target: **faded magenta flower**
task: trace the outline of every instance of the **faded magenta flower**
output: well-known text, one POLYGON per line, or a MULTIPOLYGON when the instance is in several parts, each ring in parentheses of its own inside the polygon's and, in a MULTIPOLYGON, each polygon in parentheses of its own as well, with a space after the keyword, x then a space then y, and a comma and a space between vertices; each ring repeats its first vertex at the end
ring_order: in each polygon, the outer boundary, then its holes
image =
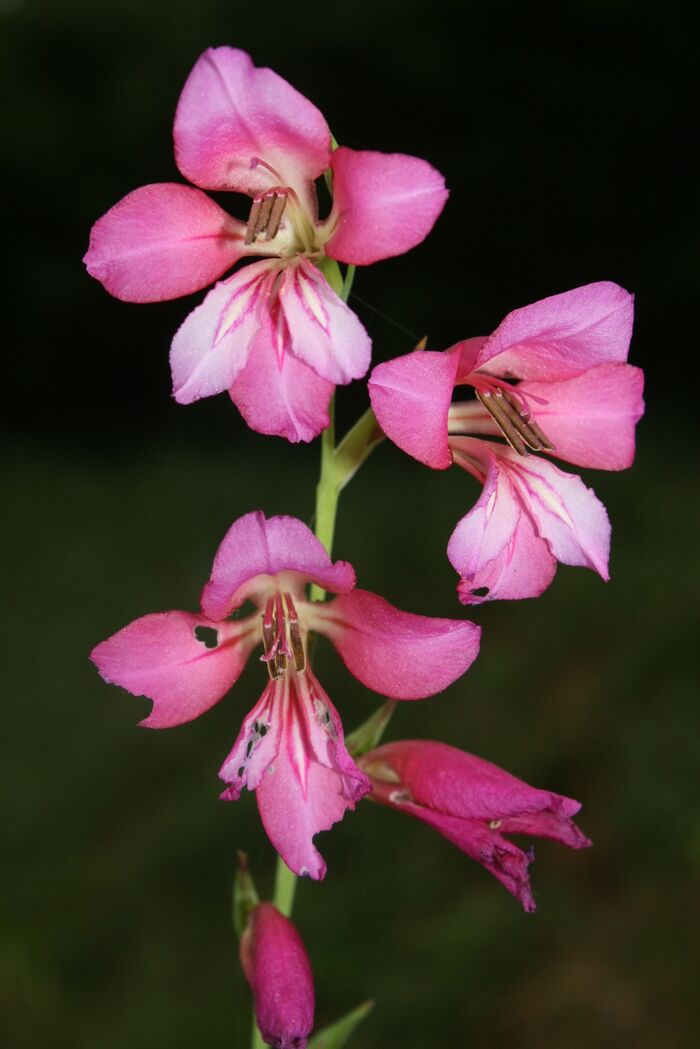
POLYGON ((536 789, 489 762, 443 743, 421 740, 405 740, 382 745, 360 759, 360 767, 371 777, 373 789, 370 799, 423 820, 491 872, 521 903, 527 913, 536 910, 527 870, 534 853, 526 853, 510 842, 506 835, 520 834, 553 839, 577 850, 592 844, 570 819, 582 808, 579 802, 551 792, 536 789))
POLYGON ((244 257, 264 256, 218 284, 184 322, 172 342, 171 362, 174 398, 184 404, 227 390, 249 425, 256 431, 308 442, 328 425, 328 404, 335 386, 363 376, 369 367, 371 342, 360 321, 331 288, 318 267, 325 256, 349 264, 365 265, 408 251, 426 238, 448 197, 442 176, 424 160, 410 156, 333 147, 329 127, 319 110, 272 70, 255 67, 245 51, 222 47, 207 50, 196 63, 180 96, 174 123, 175 156, 180 172, 197 187, 241 193, 252 198, 247 224, 231 217, 199 189, 172 183, 148 185, 130 193, 94 224, 85 261, 88 271, 114 296, 132 302, 155 302, 186 295, 206 287, 244 257), (320 220, 314 180, 328 171, 333 177, 333 203, 330 215, 320 220))
POLYGON ((250 912, 240 945, 240 959, 243 970, 252 992, 257 1026, 266 1044, 282 1049, 305 1049, 314 1021, 315 996, 311 966, 305 947, 294 925, 271 903, 258 903, 250 912))
POLYGON ((348 562, 332 562, 321 543, 301 521, 284 515, 267 519, 259 511, 237 519, 223 539, 201 597, 201 615, 178 611, 148 615, 134 621, 94 649, 90 656, 105 680, 153 700, 153 710, 141 724, 156 728, 172 727, 196 718, 218 702, 238 678, 252 650, 261 642, 270 679, 261 697, 245 719, 235 745, 219 774, 228 785, 221 798, 236 801, 244 787, 256 791, 259 811, 268 836, 290 869, 318 880, 325 875, 325 864, 311 841, 317 832, 328 829, 370 789, 366 775, 358 769, 346 749, 340 717, 307 662, 307 638, 310 631, 327 635, 350 671, 367 687, 394 699, 417 699, 440 692, 467 670, 479 651, 480 628, 469 622, 403 613, 373 593, 355 589, 355 572, 348 562), (311 602, 304 591, 310 581, 338 596, 326 603, 311 602), (250 600, 256 611, 239 618, 228 618, 250 600))
POLYGON ((611 528, 604 506, 578 476, 565 473, 548 461, 529 452, 545 452, 578 465, 617 471, 632 465, 635 446, 635 426, 643 412, 643 371, 626 363, 633 321, 633 296, 614 283, 599 282, 551 297, 509 313, 490 337, 468 339, 443 352, 418 351, 375 367, 369 383, 372 405, 382 430, 404 451, 437 470, 456 464, 473 476, 485 487, 475 506, 457 525, 448 543, 448 558, 461 577, 457 592, 465 605, 500 598, 538 597, 551 582, 558 562, 592 568, 607 580, 611 528), (476 400, 450 404, 455 385, 473 386, 476 400), (477 439, 470 434, 504 437, 508 444, 477 439))

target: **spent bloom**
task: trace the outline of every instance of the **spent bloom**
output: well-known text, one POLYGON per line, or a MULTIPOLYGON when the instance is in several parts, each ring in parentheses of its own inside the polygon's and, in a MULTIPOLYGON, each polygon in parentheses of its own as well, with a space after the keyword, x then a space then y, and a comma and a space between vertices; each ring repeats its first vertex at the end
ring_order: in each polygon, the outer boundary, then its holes
POLYGON ((558 562, 589 567, 607 579, 611 528, 604 506, 578 476, 563 471, 537 452, 551 455, 580 466, 609 470, 627 469, 634 459, 636 424, 643 412, 643 372, 626 363, 633 322, 633 296, 614 283, 599 282, 545 299, 510 313, 488 338, 471 338, 443 352, 417 351, 375 367, 369 383, 372 406, 382 429, 400 448, 435 470, 457 465, 477 479, 484 489, 473 508, 457 525, 448 543, 448 557, 460 576, 458 594, 465 605, 498 598, 538 597, 551 582, 558 562), (476 399, 451 403, 455 386, 472 386, 476 399))
POLYGON ((372 780, 372 800, 415 817, 431 826, 493 874, 521 903, 527 913, 536 910, 527 870, 534 853, 526 853, 507 839, 512 834, 550 838, 577 850, 591 844, 571 820, 581 807, 580 803, 552 792, 536 789, 489 762, 444 743, 421 740, 405 740, 382 745, 360 758, 360 765, 372 780))
POLYGON ((306 949, 294 925, 271 903, 264 902, 258 904, 250 911, 240 945, 240 959, 243 970, 252 992, 257 1026, 265 1042, 279 1049, 305 1049, 313 1026, 315 1000, 312 970, 306 949))
POLYGON ((131 302, 155 302, 179 297, 205 288, 243 258, 263 258, 219 282, 179 328, 171 347, 174 398, 183 405, 226 390, 252 429, 296 441, 312 439, 328 425, 328 406, 334 387, 365 375, 370 363, 371 341, 359 320, 332 289, 321 270, 324 258, 361 266, 404 253, 426 238, 448 197, 441 174, 418 157, 332 147, 330 128, 317 108, 271 69, 255 67, 245 51, 221 47, 207 50, 196 63, 181 93, 174 122, 175 160, 180 171, 194 186, 171 183, 147 185, 128 194, 94 224, 85 261, 88 270, 114 296, 131 302), (201 190, 228 191, 250 197, 247 223, 232 217, 201 190), (329 215, 320 219, 315 180, 326 173, 332 181, 333 201, 329 215))
POLYGON ((93 649, 91 658, 106 681, 153 700, 152 712, 141 724, 158 729, 190 721, 216 704, 237 680, 255 646, 262 644, 268 680, 261 697, 245 718, 235 744, 219 773, 228 785, 221 798, 236 801, 244 787, 256 791, 259 811, 268 836, 291 871, 318 879, 325 875, 325 864, 311 841, 317 832, 331 828, 371 787, 346 750, 340 716, 310 668, 307 656, 309 631, 327 635, 350 671, 368 688, 396 699, 418 699, 441 691, 467 670, 478 653, 480 629, 471 622, 420 616, 400 611, 372 592, 355 589, 355 571, 347 561, 332 562, 321 543, 301 521, 285 516, 267 518, 259 511, 241 517, 232 525, 216 553, 210 578, 201 594, 201 615, 177 610, 139 618, 93 649), (314 583, 337 596, 327 602, 311 602, 306 595, 306 584, 314 583), (237 616, 245 602, 253 603, 253 613, 237 616))

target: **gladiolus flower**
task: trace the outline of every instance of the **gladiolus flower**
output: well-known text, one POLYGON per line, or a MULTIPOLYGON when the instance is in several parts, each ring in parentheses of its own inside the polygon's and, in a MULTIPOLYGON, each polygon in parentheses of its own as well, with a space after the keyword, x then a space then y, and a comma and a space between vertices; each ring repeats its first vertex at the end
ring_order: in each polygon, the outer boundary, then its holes
POLYGON ((304 945, 294 925, 272 903, 259 903, 250 911, 240 946, 240 957, 243 970, 253 995, 257 1026, 266 1044, 282 1049, 305 1049, 309 1035, 313 1027, 315 999, 311 965, 304 945))
POLYGON ((333 147, 329 127, 319 110, 272 70, 255 67, 245 51, 221 47, 207 50, 196 62, 180 96, 174 123, 175 157, 182 176, 203 189, 234 192, 252 197, 247 224, 231 217, 200 189, 173 183, 149 185, 131 192, 94 224, 85 262, 89 272, 115 297, 132 302, 155 302, 179 297, 205 288, 243 258, 262 255, 264 260, 246 267, 217 284, 177 331, 170 350, 174 397, 182 405, 227 390, 249 425, 259 432, 308 442, 328 425, 328 404, 335 386, 363 376, 369 367, 371 342, 360 321, 331 288, 318 266, 325 258, 363 266, 408 251, 427 237, 447 198, 443 177, 424 160, 410 156, 333 147), (320 220, 314 181, 328 171, 333 179, 333 204, 329 216, 320 220))
POLYGON ((457 464, 483 484, 483 493, 471 511, 457 525, 448 543, 448 558, 461 577, 457 592, 465 605, 500 598, 538 597, 551 582, 558 562, 592 568, 607 581, 611 526, 604 506, 578 476, 566 473, 533 452, 550 454, 580 466, 611 470, 627 469, 634 459, 636 424, 643 412, 643 372, 626 363, 633 321, 633 296, 614 283, 600 282, 548 298, 509 313, 490 337, 469 339, 441 352, 417 351, 375 367, 369 383, 372 405, 381 428, 400 448, 435 470, 457 464), (450 404, 456 385, 472 386, 476 400, 450 404), (505 438, 507 444, 479 439, 473 434, 505 438))
POLYGON ((234 746, 219 773, 228 786, 221 798, 236 801, 244 787, 256 791, 259 810, 267 835, 290 869, 320 880, 326 866, 311 841, 317 832, 328 829, 370 789, 366 775, 358 769, 346 749, 340 717, 307 663, 307 638, 310 630, 327 635, 352 673, 369 688, 396 699, 417 699, 440 692, 467 670, 478 653, 480 629, 470 622, 403 613, 375 594, 355 589, 355 571, 348 562, 332 562, 321 543, 300 520, 284 516, 268 518, 254 511, 233 523, 217 551, 210 579, 201 593, 201 615, 178 611, 147 615, 133 622, 96 647, 90 656, 105 680, 153 700, 153 710, 141 724, 155 728, 171 727, 194 719, 216 704, 239 677, 252 650, 261 642, 269 681, 260 699, 246 717, 234 746), (304 589, 310 581, 338 596, 327 602, 310 602, 304 589), (251 614, 229 619, 249 600, 256 608, 251 614))
POLYGON ((520 834, 553 839, 577 850, 592 844, 570 819, 582 808, 579 802, 551 792, 536 789, 489 762, 443 743, 417 740, 393 742, 380 746, 360 759, 360 766, 372 778, 372 800, 413 816, 428 824, 491 872, 522 905, 527 913, 536 910, 527 871, 534 853, 526 853, 510 842, 507 835, 520 834))

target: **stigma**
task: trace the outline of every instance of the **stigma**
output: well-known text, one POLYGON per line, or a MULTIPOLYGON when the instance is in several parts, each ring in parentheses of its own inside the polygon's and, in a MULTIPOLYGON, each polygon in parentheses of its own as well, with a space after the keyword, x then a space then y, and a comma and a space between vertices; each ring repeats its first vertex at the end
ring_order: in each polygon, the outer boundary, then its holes
POLYGON ((261 658, 267 665, 270 678, 274 680, 282 677, 291 663, 299 674, 306 669, 306 655, 297 612, 290 593, 278 593, 267 598, 262 618, 262 632, 264 652, 261 658))

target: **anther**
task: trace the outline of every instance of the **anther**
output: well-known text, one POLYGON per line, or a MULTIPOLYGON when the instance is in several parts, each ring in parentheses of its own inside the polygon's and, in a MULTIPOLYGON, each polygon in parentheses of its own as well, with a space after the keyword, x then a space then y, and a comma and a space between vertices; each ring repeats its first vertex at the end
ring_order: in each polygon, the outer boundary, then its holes
POLYGON ((288 192, 286 188, 277 187, 258 194, 254 197, 251 207, 244 240, 246 244, 252 244, 264 232, 266 241, 270 241, 277 235, 282 217, 286 207, 288 196, 288 192))
POLYGON ((528 450, 537 451, 555 451, 554 447, 542 430, 532 419, 529 411, 520 408, 515 397, 499 388, 495 392, 475 390, 477 399, 493 418, 508 443, 516 453, 524 456, 529 454, 528 450))
POLYGON ((289 630, 289 639, 294 661, 295 669, 299 672, 305 671, 306 665, 306 659, 304 647, 298 620, 298 616, 290 594, 286 592, 284 596, 286 607, 286 614, 289 630))

